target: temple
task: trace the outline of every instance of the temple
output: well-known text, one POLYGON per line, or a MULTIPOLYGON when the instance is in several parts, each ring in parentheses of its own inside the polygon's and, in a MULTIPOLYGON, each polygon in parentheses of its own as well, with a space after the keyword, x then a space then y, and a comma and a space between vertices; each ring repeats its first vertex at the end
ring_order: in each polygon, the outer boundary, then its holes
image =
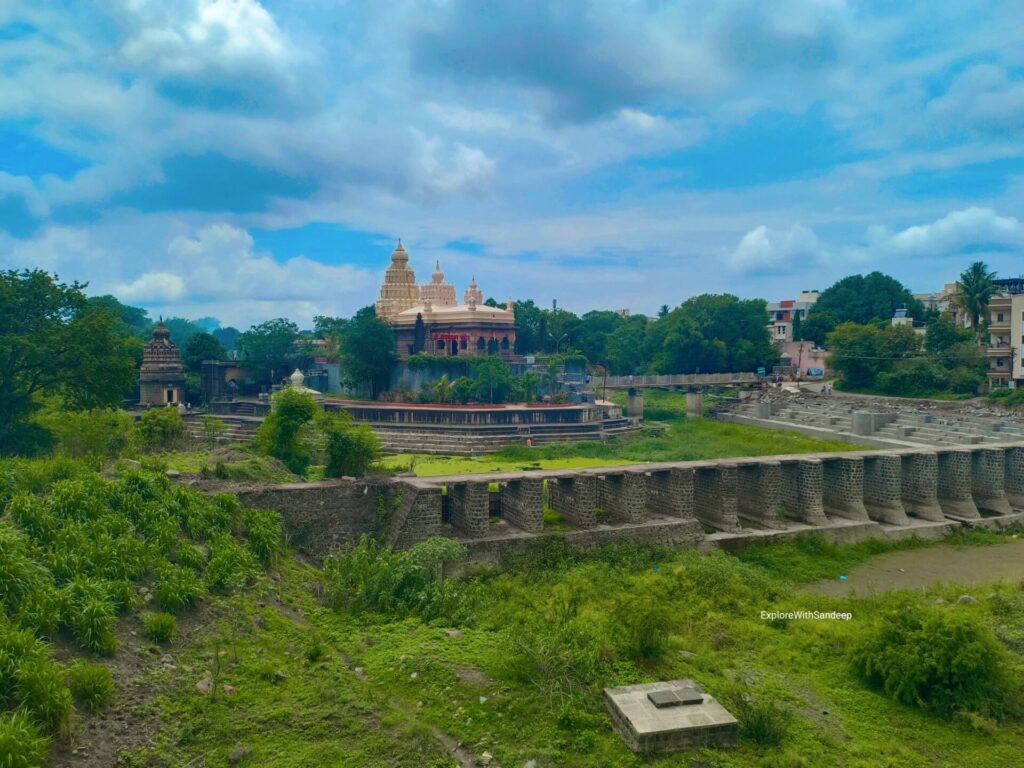
POLYGON ((140 404, 145 406, 175 404, 181 402, 185 384, 185 378, 178 348, 171 340, 169 331, 161 321, 154 327, 151 340, 144 345, 142 363, 140 373, 140 404))
POLYGON ((458 304, 455 286, 445 281, 440 265, 436 262, 431 282, 417 286, 413 270, 408 265, 409 257, 400 240, 393 252, 375 307, 377 316, 390 324, 394 330, 398 355, 404 358, 419 353, 447 356, 497 354, 507 359, 512 356, 515 344, 515 317, 511 299, 503 309, 483 304, 483 295, 474 278, 464 294, 464 303, 458 304))

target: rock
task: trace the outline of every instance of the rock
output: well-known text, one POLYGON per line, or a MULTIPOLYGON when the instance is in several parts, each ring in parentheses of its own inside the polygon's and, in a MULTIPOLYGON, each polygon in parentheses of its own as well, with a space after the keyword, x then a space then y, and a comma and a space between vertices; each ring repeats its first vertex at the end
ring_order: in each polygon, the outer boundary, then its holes
POLYGON ((275 571, 270 573, 270 577, 272 581, 278 582, 282 582, 282 577, 280 573, 275 571))
POLYGON ((169 469, 165 471, 165 475, 170 478, 178 478, 182 475, 180 471, 169 469))
POLYGON ((480 765, 485 768, 490 765, 493 761, 493 757, 490 753, 485 751, 480 756, 478 761, 480 765))
POLYGON ((212 679, 208 676, 206 676, 196 683, 196 691, 201 694, 210 694, 214 689, 214 684, 212 679))
POLYGON ((232 695, 236 692, 236 688, 229 684, 223 684, 222 687, 223 692, 227 695, 232 695))
POLYGON ((935 606, 936 605, 943 605, 947 604, 947 602, 944 598, 940 597, 934 601, 935 606))
POLYGON ((418 672, 412 672, 410 675, 410 679, 414 680, 418 678, 418 672))
POLYGON ((488 701, 488 697, 483 695, 479 696, 479 702, 481 705, 486 703, 488 701))
POLYGON ((969 595, 961 595, 957 600, 957 604, 977 604, 979 600, 969 595))
POLYGON ((450 629, 445 631, 448 637, 457 639, 462 637, 461 631, 457 629, 450 629))
POLYGON ((128 459, 121 460, 130 468, 135 469, 141 469, 141 464, 139 461, 128 459))
POLYGON ((251 756, 252 752, 251 748, 247 746, 239 744, 229 754, 227 759, 230 766, 237 765, 241 763, 251 756))
POLYGON ((679 655, 684 658, 692 658, 696 657, 696 653, 685 650, 680 650, 679 655))
POLYGON ((260 629, 266 629, 267 625, 266 619, 261 615, 256 615, 253 619, 254 626, 260 629))
POLYGON ((286 674, 279 670, 274 673, 274 682, 283 682, 286 678, 286 674))
POLYGON ((536 768, 536 760, 532 759, 530 759, 524 764, 523 768, 536 768))
POLYGON ((161 656, 160 661, 161 664, 169 665, 174 663, 174 659, 168 654, 164 654, 166 655, 161 656))

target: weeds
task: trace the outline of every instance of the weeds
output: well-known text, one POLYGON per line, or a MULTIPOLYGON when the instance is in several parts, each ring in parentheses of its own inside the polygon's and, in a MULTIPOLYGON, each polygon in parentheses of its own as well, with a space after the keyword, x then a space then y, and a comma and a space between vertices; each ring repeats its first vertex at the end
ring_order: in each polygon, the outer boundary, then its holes
POLYGON ((87 709, 94 711, 107 706, 113 698, 114 688, 112 676, 109 669, 101 665, 78 659, 69 669, 70 686, 74 699, 87 709))

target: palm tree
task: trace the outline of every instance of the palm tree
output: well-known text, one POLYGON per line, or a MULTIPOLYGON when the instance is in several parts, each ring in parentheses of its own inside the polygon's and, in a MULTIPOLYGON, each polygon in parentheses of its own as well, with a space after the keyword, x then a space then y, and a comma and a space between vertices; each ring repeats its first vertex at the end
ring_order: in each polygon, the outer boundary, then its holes
POLYGON ((994 292, 994 286, 993 281, 997 274, 993 271, 989 271, 988 267, 983 261, 978 261, 971 264, 960 276, 958 283, 958 304, 970 315, 975 336, 980 339, 980 320, 994 292))

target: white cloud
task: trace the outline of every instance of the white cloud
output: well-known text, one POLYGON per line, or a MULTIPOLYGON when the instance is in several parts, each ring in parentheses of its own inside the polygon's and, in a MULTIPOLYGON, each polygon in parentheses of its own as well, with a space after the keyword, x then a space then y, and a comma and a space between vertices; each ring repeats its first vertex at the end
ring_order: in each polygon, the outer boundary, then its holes
POLYGON ((771 229, 764 225, 758 226, 743 236, 736 247, 724 256, 724 264, 734 273, 796 271, 818 263, 823 255, 823 246, 813 231, 803 225, 795 224, 787 230, 771 229))
POLYGON ((929 101, 927 109, 933 123, 942 131, 950 126, 1002 132, 1009 131, 1018 133, 1024 130, 1024 78, 1012 79, 1003 67, 992 64, 979 64, 969 67, 954 80, 944 95, 929 101))
POLYGON ((1024 244, 1024 228, 1016 218, 1000 216, 990 208, 971 207, 951 212, 932 223, 912 226, 895 233, 882 226, 875 226, 869 229, 867 236, 868 250, 872 256, 937 257, 956 254, 970 248, 1018 246, 1024 244))
POLYGON ((118 298, 127 303, 162 304, 181 300, 185 295, 185 282, 180 276, 165 272, 150 272, 142 275, 130 283, 117 285, 113 288, 113 292, 118 298))

